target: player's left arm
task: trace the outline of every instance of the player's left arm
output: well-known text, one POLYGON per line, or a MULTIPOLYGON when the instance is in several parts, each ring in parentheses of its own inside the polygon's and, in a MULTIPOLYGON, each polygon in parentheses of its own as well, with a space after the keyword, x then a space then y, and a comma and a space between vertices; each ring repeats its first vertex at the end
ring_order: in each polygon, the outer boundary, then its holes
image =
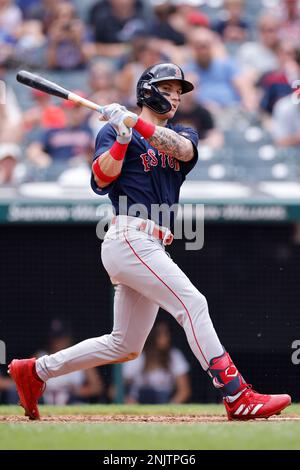
POLYGON ((194 148, 192 142, 188 139, 174 131, 174 130, 159 126, 155 126, 155 130, 153 135, 147 139, 149 144, 161 151, 166 153, 181 161, 187 162, 193 159, 194 155, 194 148))

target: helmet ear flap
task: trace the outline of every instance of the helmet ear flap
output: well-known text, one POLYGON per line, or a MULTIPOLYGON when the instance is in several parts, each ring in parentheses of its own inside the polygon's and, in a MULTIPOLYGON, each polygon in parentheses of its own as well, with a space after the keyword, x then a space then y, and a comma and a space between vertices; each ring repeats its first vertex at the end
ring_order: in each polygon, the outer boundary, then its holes
POLYGON ((164 114, 168 112, 172 109, 172 106, 168 100, 163 96, 155 85, 145 81, 141 83, 139 96, 138 99, 138 105, 145 105, 155 112, 159 114, 164 114), (149 95, 150 96, 144 96, 149 95))

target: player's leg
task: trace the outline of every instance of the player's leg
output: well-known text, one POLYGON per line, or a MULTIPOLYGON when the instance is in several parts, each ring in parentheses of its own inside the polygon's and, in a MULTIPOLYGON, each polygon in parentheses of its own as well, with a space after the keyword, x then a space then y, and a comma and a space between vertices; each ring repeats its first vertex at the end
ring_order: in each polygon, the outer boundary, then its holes
POLYGON ((159 305, 174 316, 178 322, 184 329, 191 348, 203 368, 207 371, 211 359, 221 355, 224 351, 210 318, 206 299, 191 282, 184 273, 167 254, 158 241, 153 241, 146 236, 135 237, 134 231, 129 231, 125 236, 125 243, 118 240, 105 240, 102 247, 102 261, 109 274, 120 282, 134 288, 146 297, 159 305), (108 256, 110 252, 115 252, 115 257, 108 256), (121 259, 121 263, 113 261, 121 259))
POLYGON ((226 407, 230 419, 247 419, 257 417, 267 417, 285 408, 290 402, 290 397, 286 395, 275 396, 258 394, 252 391, 246 383, 229 356, 222 346, 215 330, 209 314, 207 302, 205 298, 166 253, 158 241, 154 241, 145 236, 138 236, 131 230, 124 232, 124 242, 113 240, 104 241, 102 258, 107 270, 113 277, 143 293, 149 299, 156 302, 163 308, 172 314, 184 329, 190 346, 201 365, 209 374, 215 387, 220 389, 223 396, 227 398, 226 407), (122 263, 115 263, 106 258, 106 253, 112 250, 115 254, 115 259, 122 259, 122 263))
POLYGON ((106 364, 124 362, 133 359, 139 355, 142 350, 146 339, 154 323, 159 307, 151 300, 145 298, 143 294, 127 286, 119 284, 115 287, 114 308, 114 323, 112 333, 88 339, 71 347, 48 356, 44 356, 36 361, 36 369, 40 378, 45 381, 52 377, 63 375, 79 369, 85 369, 106 364))
POLYGON ((138 292, 125 285, 118 285, 115 290, 114 305, 114 322, 113 331, 109 334, 86 340, 71 347, 51 355, 44 356, 37 360, 33 359, 15 360, 10 364, 10 374, 16 383, 21 403, 25 409, 26 415, 33 419, 39 419, 39 414, 37 402, 43 391, 44 383, 50 378, 66 374, 76 370, 89 368, 106 364, 122 362, 135 358, 142 350, 146 339, 154 323, 158 310, 158 305, 138 292))

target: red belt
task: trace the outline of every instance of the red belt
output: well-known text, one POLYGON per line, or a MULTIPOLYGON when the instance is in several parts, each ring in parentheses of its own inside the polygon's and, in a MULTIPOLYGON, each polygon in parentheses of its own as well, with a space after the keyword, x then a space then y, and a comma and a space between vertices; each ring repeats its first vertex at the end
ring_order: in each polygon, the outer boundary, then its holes
MULTIPOLYGON (((162 240, 164 245, 170 245, 173 241, 174 237, 170 230, 166 228, 158 226, 159 225, 154 225, 153 230, 152 227, 150 233, 147 229, 148 223, 146 220, 142 221, 141 221, 140 225, 135 226, 137 229, 145 232, 157 239, 162 240)), ((114 225, 117 223, 117 218, 115 215, 112 219, 111 224, 114 225)))

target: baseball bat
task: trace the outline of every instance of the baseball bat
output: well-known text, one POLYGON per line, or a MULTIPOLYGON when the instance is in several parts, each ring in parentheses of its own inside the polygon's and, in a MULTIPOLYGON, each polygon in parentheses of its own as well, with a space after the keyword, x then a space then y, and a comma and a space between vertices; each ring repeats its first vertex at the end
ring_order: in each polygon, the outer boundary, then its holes
MULTIPOLYGON (((37 89, 46 93, 52 95, 71 101, 75 103, 96 111, 102 114, 104 107, 95 103, 76 94, 45 78, 27 71, 23 70, 18 72, 16 77, 17 81, 29 87, 37 89)), ((128 117, 124 120, 124 124, 128 127, 134 127, 135 123, 134 119, 128 117)))

